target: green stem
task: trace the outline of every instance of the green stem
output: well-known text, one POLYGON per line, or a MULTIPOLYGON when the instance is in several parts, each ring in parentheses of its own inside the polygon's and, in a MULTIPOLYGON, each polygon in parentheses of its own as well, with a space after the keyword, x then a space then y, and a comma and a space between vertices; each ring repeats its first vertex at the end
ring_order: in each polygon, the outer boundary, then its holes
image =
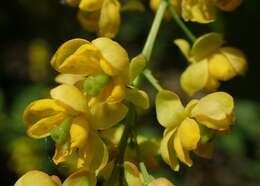
POLYGON ((145 162, 140 162, 139 165, 141 172, 143 176, 144 180, 146 184, 147 185, 152 182, 154 178, 149 174, 144 163, 145 162))
POLYGON ((171 4, 170 0, 168 0, 169 4, 169 8, 172 15, 178 25, 183 31, 192 43, 194 43, 196 39, 196 37, 188 28, 181 19, 178 15, 176 11, 174 6, 171 4))
POLYGON ((143 71, 143 73, 146 78, 150 83, 157 91, 161 91, 163 89, 159 83, 159 82, 153 75, 151 70, 147 68, 143 71))
MULTIPOLYGON (((161 0, 159 7, 157 11, 150 30, 143 49, 142 52, 143 56, 145 57, 146 61, 150 61, 151 56, 155 41, 156 37, 157 37, 160 26, 165 12, 168 5, 168 2, 165 0, 161 0)), ((143 74, 145 77, 151 84, 158 91, 162 89, 158 81, 153 75, 151 71, 147 67, 143 72, 143 74)), ((140 85, 141 79, 139 75, 133 83, 134 88, 135 87, 137 87, 140 85)))
POLYGON ((157 11, 154 19, 150 30, 146 41, 144 47, 142 51, 142 53, 148 62, 150 59, 154 44, 156 38, 162 21, 164 13, 168 5, 167 1, 165 0, 161 0, 159 7, 157 11))
POLYGON ((116 157, 114 167, 113 169, 110 177, 108 181, 108 186, 114 186, 115 184, 115 180, 120 170, 121 171, 122 171, 124 160, 124 156, 127 145, 128 139, 128 137, 135 123, 136 117, 136 113, 135 109, 133 105, 129 104, 129 110, 125 119, 125 126, 118 148, 119 150, 117 158, 116 157))

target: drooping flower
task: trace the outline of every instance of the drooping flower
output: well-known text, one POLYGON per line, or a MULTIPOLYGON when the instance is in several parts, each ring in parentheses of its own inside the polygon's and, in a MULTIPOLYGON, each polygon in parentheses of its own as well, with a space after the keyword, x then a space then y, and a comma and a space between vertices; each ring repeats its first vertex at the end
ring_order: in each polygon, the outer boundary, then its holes
POLYGON ((222 35, 217 33, 208 33, 198 38, 195 42, 191 48, 190 44, 186 40, 180 39, 175 40, 175 44, 179 47, 182 52, 189 61, 191 63, 188 67, 183 73, 181 77, 181 85, 185 92, 192 95, 198 91, 203 89, 207 91, 215 91, 220 85, 219 81, 226 81, 231 79, 237 75, 244 75, 246 71, 247 67, 247 61, 245 56, 242 51, 236 48, 222 46, 224 42, 222 35))
POLYGON ((95 129, 106 129, 111 127, 116 124, 124 118, 128 110, 126 106, 123 103, 123 99, 132 102, 136 105, 146 110, 149 106, 149 100, 147 94, 143 91, 133 88, 128 87, 129 79, 129 61, 127 52, 118 43, 106 38, 99 38, 92 41, 91 43, 83 39, 75 39, 65 42, 56 52, 52 59, 51 64, 57 71, 61 73, 56 79, 59 83, 63 83, 77 86, 85 94, 88 99, 89 113, 89 119, 95 129))
POLYGON ((59 47, 52 59, 51 64, 56 70, 62 74, 57 77, 57 79, 60 83, 71 84, 76 86, 83 91, 88 100, 88 104, 90 111, 90 116, 89 118, 95 129, 105 129, 110 127, 122 120, 125 116, 128 110, 126 106, 122 102, 126 95, 126 88, 128 76, 128 71, 129 61, 127 52, 117 43, 107 38, 99 38, 90 42, 83 39, 73 39, 66 42, 59 47))
MULTIPOLYGON (((215 9, 216 7, 224 11, 232 11, 236 9, 242 2, 242 0, 173 0, 171 1, 172 5, 176 8, 178 14, 182 16, 182 17, 185 21, 189 21, 201 23, 209 23, 215 20, 216 19, 215 14, 215 9)), ((159 6, 159 0, 150 0, 150 5, 153 10, 157 10, 159 6)))
POLYGON ((82 170, 75 172, 67 178, 66 179, 62 184, 61 180, 56 176, 50 176, 47 174, 41 171, 35 170, 31 170, 33 171, 29 171, 17 180, 14 186, 63 186, 81 186, 85 185, 90 186, 96 186, 97 178, 96 180, 96 175, 92 172, 82 170))
POLYGON ((18 179, 14 185, 15 186, 27 186, 31 185, 38 186, 61 186, 61 182, 58 177, 54 176, 50 176, 47 174, 43 172, 35 170, 33 170, 28 172, 18 179))
POLYGON ((67 4, 71 6, 77 7, 79 8, 78 15, 78 19, 82 27, 88 31, 93 32, 97 32, 99 36, 101 36, 113 38, 117 33, 118 32, 121 20, 120 12, 121 8, 120 2, 117 0, 66 0, 67 4))
POLYGON ((53 160, 55 164, 65 162, 72 156, 76 156, 76 167, 79 168, 84 167, 92 171, 101 169, 106 163, 108 159, 108 155, 107 148, 98 135, 95 130, 93 130, 87 118, 87 113, 88 109, 86 97, 75 87, 71 85, 67 85, 63 84, 53 89, 50 92, 52 99, 43 99, 35 101, 28 106, 24 112, 24 120, 28 136, 35 138, 43 138, 49 136, 56 142, 55 154, 53 160))
POLYGON ((164 160, 173 170, 178 171, 180 166, 179 160, 189 166, 192 166, 192 161, 190 157, 190 152, 194 152, 200 156, 206 158, 211 158, 213 147, 209 140, 205 140, 204 136, 207 129, 206 135, 215 133, 219 131, 228 131, 234 119, 233 113, 234 107, 233 99, 229 94, 222 92, 218 92, 210 94, 198 100, 191 100, 185 108, 180 101, 178 96, 174 93, 166 90, 163 90, 158 93, 156 100, 156 106, 157 118, 159 122, 165 129, 161 145, 161 155, 164 160))

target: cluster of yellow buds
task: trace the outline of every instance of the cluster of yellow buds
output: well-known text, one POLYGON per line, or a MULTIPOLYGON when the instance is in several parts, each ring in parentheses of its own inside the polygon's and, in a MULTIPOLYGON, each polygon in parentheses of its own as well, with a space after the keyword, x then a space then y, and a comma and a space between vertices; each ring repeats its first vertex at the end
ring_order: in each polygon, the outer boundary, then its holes
POLYGON ((215 92, 204 97, 199 100, 193 99, 184 107, 176 94, 167 90, 162 90, 157 94, 156 101, 156 106, 157 118, 159 122, 165 129, 161 145, 160 152, 164 160, 173 170, 178 171, 180 167, 178 159, 179 160, 189 166, 193 165, 189 154, 192 151, 202 157, 208 158, 212 157, 213 147, 210 141, 212 137, 219 132, 228 131, 234 119, 234 104, 233 99, 229 94, 222 92, 215 92))
MULTIPOLYGON (((118 43, 107 38, 99 38, 90 42, 83 39, 73 39, 66 42, 59 47, 51 61, 52 66, 60 73, 55 80, 61 84, 50 91, 51 98, 38 100, 30 104, 26 109, 24 113, 24 120, 28 135, 34 138, 43 138, 49 136, 56 142, 56 149, 53 160, 56 165, 73 159, 77 168, 85 168, 89 171, 99 171, 105 166, 108 160, 108 151, 107 147, 99 135, 99 131, 108 129, 123 120, 128 111, 128 107, 124 104, 124 100, 135 102, 136 99, 141 102, 145 102, 144 107, 147 108, 148 97, 144 91, 127 87, 129 76, 128 78, 129 63, 128 54, 118 43)), ((139 107, 140 104, 136 103, 139 107)))
MULTIPOLYGON (((236 9, 242 2, 242 0, 169 0, 171 3, 176 9, 178 14, 182 16, 182 17, 185 21, 189 21, 201 23, 208 23, 212 22, 216 19, 215 16, 215 7, 216 7, 224 11, 232 11, 236 9)), ((151 8, 155 11, 159 8, 160 0, 150 0, 150 4, 151 8)), ((166 17, 170 17, 170 13, 166 11, 166 17)))

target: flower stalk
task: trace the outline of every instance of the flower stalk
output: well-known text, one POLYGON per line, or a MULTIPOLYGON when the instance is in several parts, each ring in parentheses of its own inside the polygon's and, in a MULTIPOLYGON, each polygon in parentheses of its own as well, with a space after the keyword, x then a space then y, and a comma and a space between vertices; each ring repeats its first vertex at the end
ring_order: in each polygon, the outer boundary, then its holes
POLYGON ((177 24, 183 31, 191 42, 194 43, 196 39, 196 37, 189 29, 184 23, 178 15, 175 8, 170 2, 170 0, 168 0, 169 5, 169 9, 173 17, 177 24))

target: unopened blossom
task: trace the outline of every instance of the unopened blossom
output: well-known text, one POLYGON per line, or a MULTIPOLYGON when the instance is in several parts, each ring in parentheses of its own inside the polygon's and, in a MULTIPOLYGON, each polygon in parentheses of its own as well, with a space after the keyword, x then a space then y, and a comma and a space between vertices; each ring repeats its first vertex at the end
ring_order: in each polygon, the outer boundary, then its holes
POLYGON ((190 152, 194 152, 200 156, 206 158, 210 158, 212 154, 213 148, 212 144, 207 141, 206 142, 202 140, 203 135, 202 128, 208 128, 209 131, 228 131, 233 121, 234 104, 233 99, 230 95, 224 92, 216 92, 208 95, 198 100, 192 100, 184 107, 176 94, 167 90, 163 90, 158 93, 156 100, 156 106, 157 118, 159 122, 165 129, 161 145, 161 155, 164 160, 173 170, 178 171, 180 166, 179 161, 183 162, 188 166, 192 166, 192 160, 190 157, 190 152))
POLYGON ((43 99, 32 102, 26 109, 24 112, 24 120, 28 136, 35 138, 43 138, 50 136, 55 142, 55 153, 53 157, 54 164, 59 164, 68 160, 72 156, 76 157, 76 167, 79 168, 84 167, 92 171, 100 169, 106 164, 108 157, 107 149, 95 130, 93 130, 87 118, 87 101, 85 96, 75 87, 71 85, 67 85, 63 84, 51 90, 50 93, 52 99, 43 99))
POLYGON ((244 75, 246 71, 247 67, 247 61, 245 56, 242 51, 238 49, 233 47, 223 46, 224 42, 222 35, 217 33, 208 33, 198 38, 192 46, 184 39, 179 39, 175 40, 175 44, 177 45, 188 60, 190 64, 181 76, 181 85, 184 90, 187 94, 192 95, 198 91, 203 90, 211 92, 217 90, 220 84, 220 81, 225 81, 229 80, 238 75, 244 75))

